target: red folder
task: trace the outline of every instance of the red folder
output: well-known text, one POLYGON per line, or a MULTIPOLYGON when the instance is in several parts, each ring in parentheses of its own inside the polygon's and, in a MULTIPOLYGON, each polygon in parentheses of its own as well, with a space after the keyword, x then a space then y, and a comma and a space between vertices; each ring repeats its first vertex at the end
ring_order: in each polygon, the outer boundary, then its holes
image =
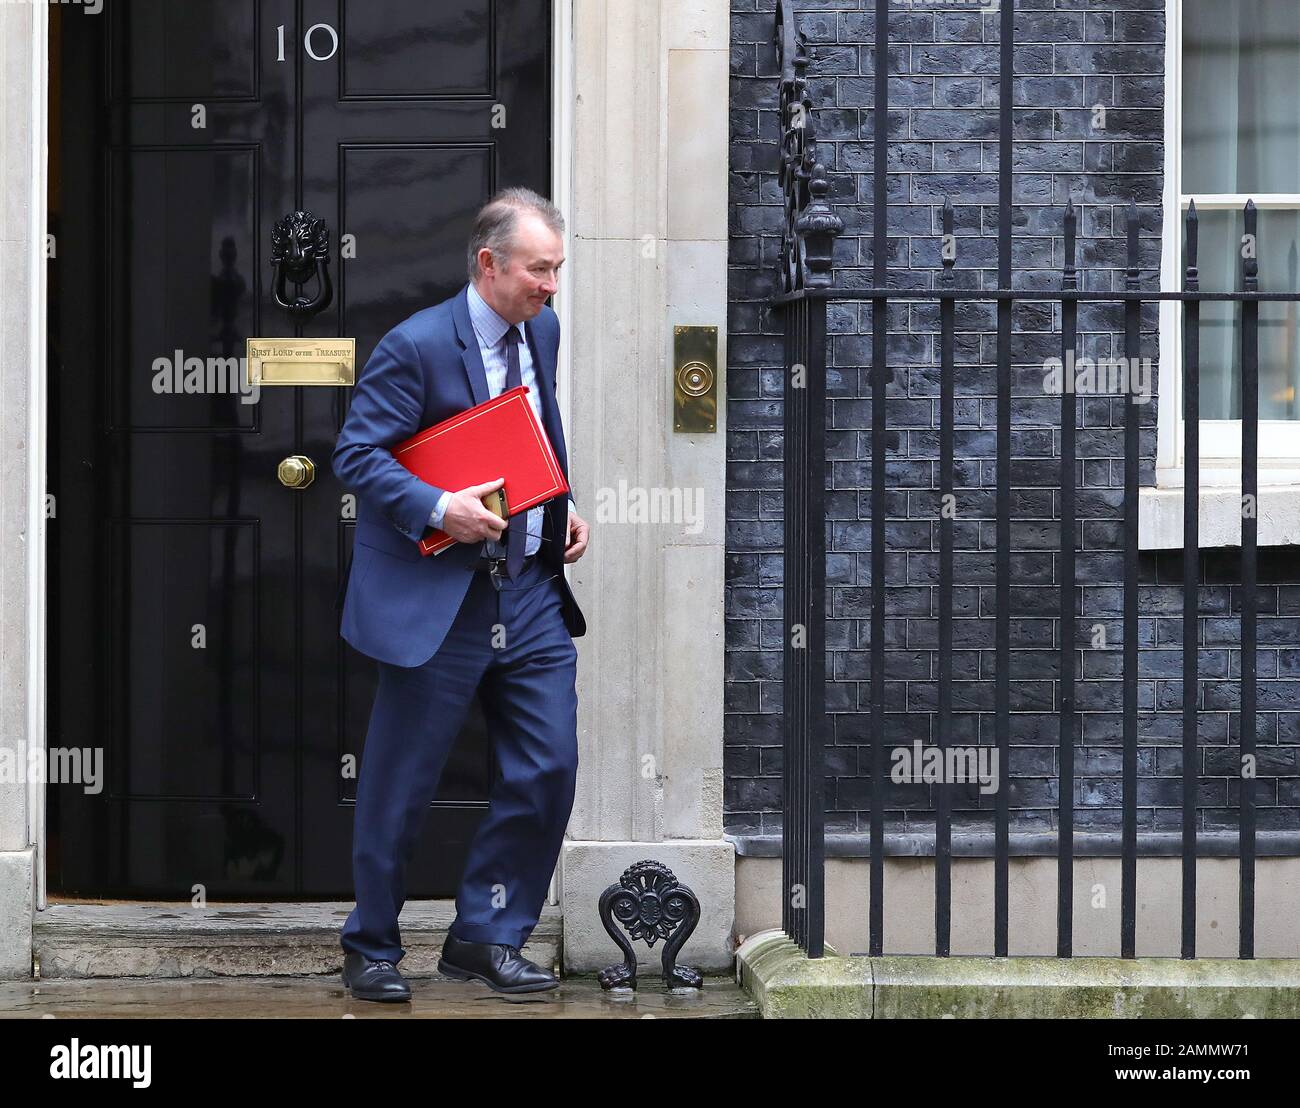
MULTIPOLYGON (((527 397, 528 387, 520 385, 428 428, 392 448, 393 458, 416 476, 430 484, 453 492, 503 477, 509 515, 513 517, 557 495, 568 493, 569 487, 547 437, 527 397)), ((441 530, 429 528, 418 544, 425 556, 443 551, 458 541, 441 530)))

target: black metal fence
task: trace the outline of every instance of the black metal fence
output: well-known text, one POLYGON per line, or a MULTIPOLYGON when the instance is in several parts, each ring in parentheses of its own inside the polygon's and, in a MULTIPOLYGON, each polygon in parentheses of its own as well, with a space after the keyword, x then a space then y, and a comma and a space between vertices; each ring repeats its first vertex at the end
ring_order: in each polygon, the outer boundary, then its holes
MULTIPOLYGON (((1124 291, 1082 291, 1075 266, 1077 217, 1071 203, 1063 214, 1065 257, 1060 290, 1049 294, 1012 291, 1012 161, 1014 0, 1000 5, 998 288, 961 290, 952 279, 957 256, 951 204, 943 207, 943 273, 933 290, 890 289, 887 256, 887 191, 889 0, 875 2, 873 288, 839 288, 833 283, 832 246, 842 224, 827 202, 828 182, 817 152, 816 110, 809 93, 809 51, 784 0, 776 12, 776 43, 780 62, 781 182, 785 200, 780 290, 770 304, 784 331, 785 389, 783 928, 811 957, 823 955, 825 823, 822 789, 827 728, 825 656, 825 388, 828 301, 869 301, 872 306, 870 548, 870 955, 884 954, 885 608, 886 563, 887 307, 892 300, 937 300, 940 311, 940 406, 937 747, 946 751, 952 740, 953 515, 954 491, 954 338, 957 301, 996 302, 995 676, 993 714, 999 774, 995 807, 994 954, 1008 955, 1008 896, 1011 560, 1012 309, 1016 301, 1051 301, 1061 305, 1061 362, 1074 364, 1080 301, 1122 303, 1127 366, 1138 362, 1142 305, 1152 301, 1178 300, 1184 311, 1185 482, 1183 511, 1182 858, 1181 955, 1195 957, 1197 850, 1199 375, 1200 304, 1208 299, 1241 304, 1242 487, 1239 753, 1244 766, 1255 755, 1256 685, 1259 302, 1300 300, 1300 294, 1259 292, 1257 249, 1243 250, 1240 292, 1202 293, 1197 266, 1198 218, 1193 204, 1186 218, 1184 290, 1162 293, 1141 289, 1137 208, 1130 205, 1127 220, 1127 271, 1124 291)), ((1059 596, 1060 620, 1057 954, 1072 955, 1075 695, 1075 571, 1076 391, 1067 382, 1061 390, 1059 596)), ((1121 956, 1135 957, 1137 888, 1139 414, 1136 391, 1128 387, 1124 426, 1121 956)), ((1240 958, 1254 957, 1255 835, 1254 775, 1243 771, 1240 782, 1240 958)), ((937 788, 935 830, 935 953, 951 953, 951 779, 937 788)), ((1245 209, 1245 234, 1257 244, 1257 213, 1252 202, 1245 209)))

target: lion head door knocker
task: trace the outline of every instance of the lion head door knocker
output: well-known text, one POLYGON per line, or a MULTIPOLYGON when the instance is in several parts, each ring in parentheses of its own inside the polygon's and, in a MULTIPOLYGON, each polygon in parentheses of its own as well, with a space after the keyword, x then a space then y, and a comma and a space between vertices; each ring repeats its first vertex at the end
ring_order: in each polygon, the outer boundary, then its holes
POLYGON ((305 321, 325 310, 332 301, 333 289, 328 267, 330 256, 330 232, 324 221, 305 211, 296 211, 280 219, 273 228, 271 262, 275 275, 273 284, 275 303, 296 320, 305 321), (309 299, 302 290, 315 279, 316 285, 315 295, 309 299), (294 296, 290 299, 287 290, 289 282, 295 286, 294 296))
POLYGON ((604 890, 599 901, 599 913, 606 931, 624 953, 624 961, 604 968, 598 976, 602 989, 636 988, 637 958, 632 944, 617 927, 615 920, 627 928, 631 940, 642 939, 651 947, 660 939, 666 940, 662 955, 662 974, 666 988, 702 987, 702 975, 691 967, 675 965, 675 957, 700 920, 699 900, 690 888, 680 883, 668 867, 656 861, 642 860, 625 870, 618 882, 604 890))

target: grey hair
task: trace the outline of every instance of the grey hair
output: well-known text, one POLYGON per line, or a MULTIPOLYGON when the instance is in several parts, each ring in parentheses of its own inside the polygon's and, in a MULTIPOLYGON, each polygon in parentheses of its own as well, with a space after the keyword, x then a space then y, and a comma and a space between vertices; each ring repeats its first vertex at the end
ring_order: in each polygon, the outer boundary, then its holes
POLYGON ((520 187, 511 187, 499 191, 481 208, 476 217, 467 252, 467 272, 471 282, 481 276, 477 255, 484 248, 490 249, 495 258, 507 263, 514 247, 514 239, 520 213, 533 212, 556 234, 563 237, 565 229, 565 222, 559 210, 553 203, 531 189, 520 187))

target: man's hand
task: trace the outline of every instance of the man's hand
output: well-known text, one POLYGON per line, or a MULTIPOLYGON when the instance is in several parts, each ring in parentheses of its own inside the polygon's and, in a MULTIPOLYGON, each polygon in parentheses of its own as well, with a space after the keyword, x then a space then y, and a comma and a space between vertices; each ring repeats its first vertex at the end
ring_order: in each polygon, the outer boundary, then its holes
POLYGON ((473 543, 486 539, 499 540, 507 523, 482 504, 482 497, 504 486, 504 478, 499 478, 491 482, 472 486, 455 492, 448 503, 443 518, 441 529, 459 542, 473 543))
POLYGON ((587 548, 589 537, 589 526, 577 514, 570 510, 568 517, 568 524, 566 542, 566 547, 563 558, 564 563, 572 563, 579 559, 587 548))

